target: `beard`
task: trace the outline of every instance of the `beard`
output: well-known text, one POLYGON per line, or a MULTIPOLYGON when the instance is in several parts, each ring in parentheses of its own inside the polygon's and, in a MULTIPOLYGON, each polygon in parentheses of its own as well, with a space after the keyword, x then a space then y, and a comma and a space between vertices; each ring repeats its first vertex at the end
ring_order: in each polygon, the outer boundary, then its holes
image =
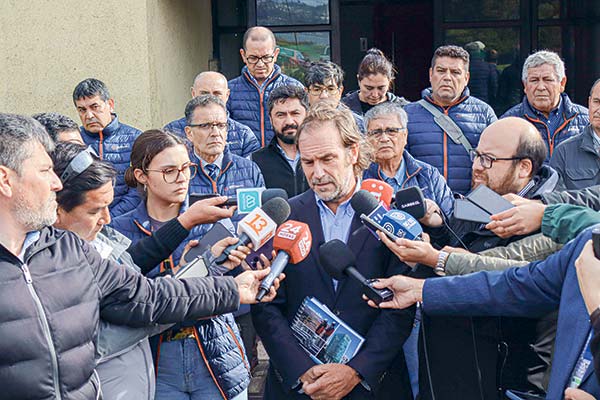
POLYGON ((13 208, 16 220, 28 231, 35 231, 54 224, 57 218, 57 212, 56 193, 52 192, 47 201, 42 206, 33 206, 28 203, 22 191, 19 191, 16 195, 16 200, 15 205, 13 208))
POLYGON ((283 127, 281 131, 274 130, 276 137, 284 143, 287 144, 295 144, 296 142, 296 136, 298 125, 294 124, 290 125, 287 125, 283 127), (293 133, 288 134, 284 133, 287 130, 292 130, 293 128, 293 133))
POLYGON ((510 169, 506 171, 506 172, 498 182, 494 182, 490 185, 490 180, 486 170, 482 173, 472 176, 471 189, 474 189, 478 186, 482 184, 486 186, 492 190, 500 195, 503 195, 511 193, 517 193, 520 189, 515 181, 515 171, 517 166, 514 162, 510 169), (476 175, 480 182, 475 183, 475 179, 476 175))

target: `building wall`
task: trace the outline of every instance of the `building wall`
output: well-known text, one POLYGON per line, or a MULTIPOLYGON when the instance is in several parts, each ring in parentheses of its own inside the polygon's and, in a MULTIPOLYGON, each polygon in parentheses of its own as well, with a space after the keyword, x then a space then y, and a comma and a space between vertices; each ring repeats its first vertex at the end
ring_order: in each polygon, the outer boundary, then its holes
POLYGON ((107 84, 116 103, 115 108, 122 121, 143 129, 161 126, 170 118, 181 114, 189 93, 190 82, 198 69, 206 69, 212 50, 212 34, 210 0, 131 0, 127 1, 107 0, 98 3, 69 0, 28 2, 15 0, 3 0, 0 4, 0 111, 27 114, 45 111, 57 111, 78 119, 71 98, 73 88, 80 81, 89 77, 96 77, 107 84))

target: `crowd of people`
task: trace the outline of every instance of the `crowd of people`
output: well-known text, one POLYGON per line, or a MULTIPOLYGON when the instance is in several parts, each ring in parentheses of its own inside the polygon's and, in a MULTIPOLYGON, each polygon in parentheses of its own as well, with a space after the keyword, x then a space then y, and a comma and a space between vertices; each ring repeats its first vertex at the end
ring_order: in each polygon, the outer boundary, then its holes
MULTIPOLYGON (((0 216, 1 309, 0 318, 0 399, 247 399, 251 374, 257 363, 256 343, 259 337, 270 357, 264 399, 600 399, 600 263, 591 244, 592 227, 600 221, 600 79, 591 86, 587 107, 574 103, 566 93, 565 66, 559 55, 545 50, 532 53, 522 65, 523 100, 498 117, 483 94, 480 98, 470 95, 470 65, 476 46, 443 45, 433 52, 429 73, 430 85, 415 102, 391 93, 396 69, 380 50, 369 49, 357 70, 358 90, 344 95, 344 70, 329 60, 310 64, 303 83, 285 75, 277 64, 279 52, 274 34, 265 27, 252 27, 243 36, 241 75, 229 81, 219 72, 204 71, 195 76, 183 117, 143 132, 120 121, 107 85, 94 77, 76 84, 72 98, 82 126, 62 114, 46 112, 31 116, 0 114, 0 216), (259 284, 270 271, 269 256, 263 255, 255 271, 244 261, 252 248, 239 244, 222 265, 214 259, 239 241, 234 234, 244 214, 223 205, 243 188, 281 188, 288 194, 291 220, 307 223, 313 236, 309 255, 297 264, 289 264, 262 301, 255 303, 259 284), (417 186, 424 195, 427 212, 420 220, 425 240, 392 239, 365 230, 350 201, 366 178, 384 182, 395 191, 417 186), (298 342, 290 325, 306 297, 314 297, 366 340, 358 352, 344 364, 319 364, 298 342), (353 279, 334 280, 320 264, 320 245, 336 239, 345 243, 355 256, 355 267, 378 288, 390 288, 394 299, 378 305, 363 298, 363 286, 353 279), (473 222, 454 214, 455 203, 483 184, 514 206, 490 217, 490 223, 473 222), (209 277, 177 279, 172 276, 189 261, 186 256, 218 221, 233 233, 200 251, 209 277), (190 203, 190 194, 217 196, 190 203)), ((336 324, 318 326, 317 333, 328 339, 336 324)))

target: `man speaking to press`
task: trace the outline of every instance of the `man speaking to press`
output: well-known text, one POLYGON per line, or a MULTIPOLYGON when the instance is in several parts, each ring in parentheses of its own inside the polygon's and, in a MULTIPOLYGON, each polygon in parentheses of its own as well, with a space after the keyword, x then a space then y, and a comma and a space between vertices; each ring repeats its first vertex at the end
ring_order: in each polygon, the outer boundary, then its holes
MULTIPOLYGON (((195 319, 236 310, 240 303, 253 303, 261 280, 268 274, 268 270, 244 273, 235 278, 226 277, 178 280, 161 278, 150 281, 138 273, 103 258, 75 234, 50 227, 56 219, 56 194, 63 186, 55 174, 48 153, 53 147, 52 141, 41 125, 31 118, 9 114, 0 114, 0 217, 2 221, 0 228, 0 341, 0 399, 101 399, 101 391, 94 361, 96 341, 100 314, 109 322, 137 326, 159 323, 173 323, 188 319, 195 319)), ((275 295, 276 286, 264 300, 271 300, 275 295)))

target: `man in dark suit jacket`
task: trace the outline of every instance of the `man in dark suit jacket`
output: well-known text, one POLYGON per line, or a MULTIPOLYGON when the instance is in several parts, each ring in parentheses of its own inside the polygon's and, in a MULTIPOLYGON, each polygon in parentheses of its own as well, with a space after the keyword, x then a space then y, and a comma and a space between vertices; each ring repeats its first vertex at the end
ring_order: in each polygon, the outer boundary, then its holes
MULTIPOLYGON (((298 132, 297 140, 303 170, 312 189, 290 200, 291 212, 290 219, 306 222, 311 229, 313 240, 310 255, 303 262, 288 265, 286 269, 287 278, 271 307, 253 307, 253 321, 270 357, 270 365, 265 392, 265 399, 311 398, 316 399, 366 399, 384 396, 378 390, 382 378, 394 360, 411 330, 415 311, 385 310, 370 309, 362 299, 362 291, 359 283, 350 279, 334 281, 319 264, 319 248, 322 243, 334 239, 345 241, 356 257, 356 268, 367 278, 405 272, 405 268, 372 234, 361 228, 360 220, 348 202, 357 189, 358 179, 369 162, 364 142, 348 110, 338 110, 325 102, 312 108, 298 132), (346 364, 332 364, 316 365, 295 339, 289 325, 306 296, 313 296, 329 307, 333 312, 366 339, 362 349, 346 364), (305 394, 297 393, 302 388, 305 394)), ((390 398, 398 398, 402 390, 409 390, 408 385, 396 381, 390 398)))

